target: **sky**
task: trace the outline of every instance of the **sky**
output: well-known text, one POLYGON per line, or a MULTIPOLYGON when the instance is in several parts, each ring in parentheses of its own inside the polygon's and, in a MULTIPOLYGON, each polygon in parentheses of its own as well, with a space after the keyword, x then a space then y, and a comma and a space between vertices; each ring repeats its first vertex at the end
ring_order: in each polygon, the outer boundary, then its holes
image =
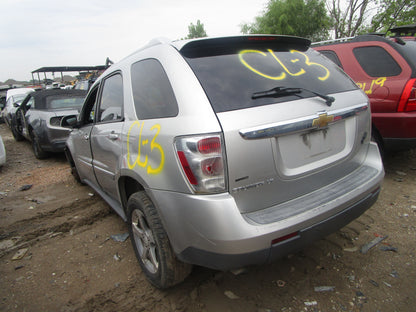
MULTIPOLYGON (((268 0, 117 0, 0 0, 0 83, 10 79, 28 81, 32 79, 31 72, 41 67, 54 66, 87 66, 104 65, 107 57, 116 62, 148 43, 152 38, 163 37, 174 40, 186 37, 188 33, 188 27, 191 23, 195 24, 200 20, 209 36, 240 35, 240 24, 253 22, 255 17, 261 15, 267 4, 268 0)), ((54 77, 60 77, 60 73, 56 73, 54 77)))

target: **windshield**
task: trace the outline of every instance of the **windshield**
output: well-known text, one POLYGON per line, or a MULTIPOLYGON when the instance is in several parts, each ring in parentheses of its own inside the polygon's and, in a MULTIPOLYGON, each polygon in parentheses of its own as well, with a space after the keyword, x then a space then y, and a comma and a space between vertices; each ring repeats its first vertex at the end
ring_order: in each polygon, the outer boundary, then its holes
POLYGON ((20 103, 24 100, 27 95, 28 94, 16 94, 18 95, 13 95, 12 98, 13 103, 20 103))
MULTIPOLYGON (((277 87, 298 88, 306 89, 326 95, 357 89, 354 83, 336 66, 330 61, 314 50, 301 51, 294 49, 286 50, 263 47, 250 47, 246 49, 240 48, 215 55, 211 52, 206 56, 199 54, 194 57, 184 56, 198 78, 216 113, 221 112, 295 100, 300 98, 295 94, 279 97, 272 97, 252 98, 252 94, 260 91, 269 90, 277 87)), ((315 94, 305 92, 301 97, 315 97, 315 94)))

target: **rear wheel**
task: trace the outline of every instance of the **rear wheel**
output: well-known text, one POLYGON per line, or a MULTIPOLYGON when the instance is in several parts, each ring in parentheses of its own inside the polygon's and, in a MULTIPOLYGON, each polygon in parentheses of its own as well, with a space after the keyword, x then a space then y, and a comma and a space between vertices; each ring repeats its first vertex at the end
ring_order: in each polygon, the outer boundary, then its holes
POLYGON ((140 265, 148 280, 157 288, 167 288, 179 283, 185 279, 190 273, 192 269, 191 265, 179 261, 176 257, 171 247, 167 234, 164 229, 160 219, 158 213, 150 199, 143 190, 132 195, 128 200, 127 211, 130 237, 135 253, 140 265))
POLYGON ((32 134, 32 147, 36 158, 39 159, 43 159, 47 157, 48 155, 48 153, 41 148, 38 137, 33 133, 32 134))
POLYGON ((379 150, 381 156, 384 157, 384 147, 383 140, 381 136, 377 130, 377 129, 373 127, 372 129, 371 140, 371 141, 375 142, 378 146, 379 150))

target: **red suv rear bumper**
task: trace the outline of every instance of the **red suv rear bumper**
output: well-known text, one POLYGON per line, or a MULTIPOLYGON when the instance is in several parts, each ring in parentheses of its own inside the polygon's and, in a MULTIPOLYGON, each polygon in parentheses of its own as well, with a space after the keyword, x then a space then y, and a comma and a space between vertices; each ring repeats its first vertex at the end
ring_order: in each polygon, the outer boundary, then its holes
POLYGON ((383 139, 384 147, 388 149, 404 149, 416 147, 416 111, 411 112, 403 112, 381 113, 372 113, 372 119, 373 123, 380 133, 383 139))

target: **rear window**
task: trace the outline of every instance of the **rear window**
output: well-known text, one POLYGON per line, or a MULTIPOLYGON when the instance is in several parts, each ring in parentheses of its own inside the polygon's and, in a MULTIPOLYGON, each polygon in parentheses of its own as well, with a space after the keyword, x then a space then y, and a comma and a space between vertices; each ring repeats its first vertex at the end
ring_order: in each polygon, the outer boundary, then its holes
POLYGON ((56 109, 75 108, 80 108, 83 104, 84 96, 67 96, 53 95, 55 96, 50 96, 46 98, 46 105, 47 109, 56 109))
POLYGON ((399 48, 405 56, 408 61, 412 63, 413 68, 416 68, 416 41, 405 41, 406 44, 404 45, 399 45, 399 48))
POLYGON ((222 49, 216 54, 211 50, 205 54, 200 49, 197 53, 184 55, 203 87, 215 111, 222 112, 296 100, 300 98, 313 97, 316 95, 308 92, 281 97, 264 98, 252 99, 253 93, 269 90, 277 87, 304 88, 316 92, 327 94, 337 93, 357 89, 355 85, 337 66, 314 50, 310 49, 303 51, 296 49, 278 47, 274 49, 271 42, 270 47, 263 45, 259 46, 251 45, 244 47, 222 49))

